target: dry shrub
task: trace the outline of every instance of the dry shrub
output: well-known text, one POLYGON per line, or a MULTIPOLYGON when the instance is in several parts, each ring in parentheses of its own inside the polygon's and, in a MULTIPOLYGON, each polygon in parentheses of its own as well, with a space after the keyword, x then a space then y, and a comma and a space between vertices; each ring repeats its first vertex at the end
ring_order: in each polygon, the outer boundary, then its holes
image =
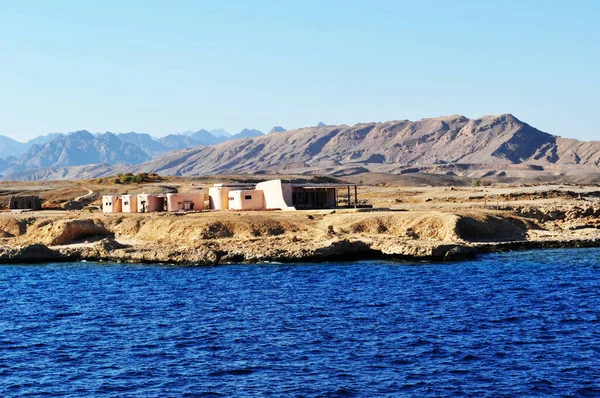
POLYGON ((229 225, 225 223, 219 222, 214 222, 207 225, 202 231, 200 235, 202 239, 211 239, 228 238, 233 236, 234 234, 233 228, 229 225))
POLYGON ((377 228, 377 232, 381 234, 389 232, 388 231, 388 227, 382 223, 380 223, 377 228))
POLYGON ((359 222, 352 225, 351 228, 352 233, 364 233, 366 228, 363 222, 359 222))

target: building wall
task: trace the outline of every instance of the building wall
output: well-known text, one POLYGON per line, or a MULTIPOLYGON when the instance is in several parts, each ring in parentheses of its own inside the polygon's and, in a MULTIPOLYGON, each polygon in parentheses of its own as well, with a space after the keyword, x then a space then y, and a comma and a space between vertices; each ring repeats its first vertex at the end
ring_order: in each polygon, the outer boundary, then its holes
POLYGON ((158 212, 164 210, 164 204, 166 199, 164 195, 148 194, 140 194, 137 198, 137 212, 158 212))
POLYGON ((292 188, 291 184, 282 183, 282 180, 271 180, 256 184, 256 189, 264 192, 265 209, 297 210, 292 206, 292 188))
POLYGON ((327 188, 327 203, 330 207, 334 207, 336 206, 335 199, 336 199, 335 188, 327 188))
POLYGON ((229 192, 229 210, 260 210, 265 209, 264 191, 256 189, 258 190, 233 190, 229 192))
POLYGON ((209 187, 209 205, 210 209, 219 210, 227 210, 229 207, 229 199, 228 201, 229 192, 234 188, 228 187, 209 187))
POLYGON ((171 194, 167 194, 167 209, 169 212, 189 210, 204 210, 204 193, 179 193, 173 194, 169 193, 171 194), (192 208, 186 208, 186 202, 189 202, 192 208))
POLYGON ((32 195, 26 196, 14 196, 10 198, 9 205, 9 209, 24 209, 37 210, 41 209, 41 201, 39 197, 32 195))
POLYGON ((103 208, 103 212, 106 213, 118 213, 122 212, 122 200, 120 196, 115 195, 111 195, 109 196, 103 196, 102 206, 103 208))
POLYGON ((137 195, 124 195, 120 198, 122 198, 122 211, 125 213, 133 213, 137 212, 137 195))

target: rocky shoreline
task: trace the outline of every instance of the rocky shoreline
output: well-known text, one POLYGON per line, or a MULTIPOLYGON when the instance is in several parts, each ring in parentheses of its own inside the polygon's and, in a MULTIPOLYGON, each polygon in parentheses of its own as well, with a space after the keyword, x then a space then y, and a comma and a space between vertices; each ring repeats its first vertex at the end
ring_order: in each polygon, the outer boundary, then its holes
POLYGON ((571 212, 486 211, 431 211, 348 213, 213 213, 178 215, 157 214, 106 216, 73 212, 49 216, 10 215, 4 214, 0 218, 0 263, 31 263, 83 261, 201 265, 272 262, 290 263, 379 259, 398 261, 451 261, 474 258, 481 254, 500 251, 557 248, 600 247, 600 231, 593 222, 597 216, 595 211, 571 212))
POLYGON ((363 242, 340 241, 320 250, 307 250, 300 255, 282 252, 275 254, 247 254, 240 252, 228 252, 204 250, 165 250, 161 248, 124 247, 114 240, 106 238, 92 245, 80 248, 50 248, 42 244, 34 244, 16 248, 0 249, 0 264, 24 263, 29 264, 55 262, 76 262, 80 261, 99 262, 154 264, 191 265, 205 266, 235 263, 262 263, 266 262, 289 263, 307 263, 341 261, 374 260, 386 260, 402 262, 447 262, 476 259, 479 255, 498 252, 570 248, 581 248, 600 247, 600 238, 575 240, 533 241, 506 242, 472 246, 473 245, 440 245, 425 249, 415 250, 412 254, 404 253, 387 253, 373 249, 363 242))
POLYGON ((124 244, 112 237, 105 237, 95 241, 69 245, 49 246, 39 243, 0 249, 0 263, 6 264, 17 263, 74 262, 80 261, 155 264, 197 265, 204 266, 233 263, 258 263, 267 262, 290 263, 302 263, 336 261, 376 260, 381 259, 405 262, 444 262, 474 259, 483 254, 498 252, 564 248, 579 248, 600 247, 600 237, 565 239, 533 240, 502 242, 468 243, 419 242, 409 243, 383 239, 379 240, 337 239, 317 243, 295 242, 284 239, 258 239, 250 245, 232 242, 227 245, 209 245, 195 248, 161 244, 124 244))

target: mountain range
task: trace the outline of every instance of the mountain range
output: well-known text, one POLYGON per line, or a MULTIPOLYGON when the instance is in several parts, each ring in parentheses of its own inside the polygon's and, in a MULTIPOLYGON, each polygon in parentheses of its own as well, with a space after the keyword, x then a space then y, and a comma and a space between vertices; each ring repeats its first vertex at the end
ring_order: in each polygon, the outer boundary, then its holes
POLYGON ((76 177, 80 175, 89 178, 113 173, 117 170, 133 172, 156 172, 163 175, 203 175, 225 173, 310 173, 329 174, 351 169, 391 173, 398 173, 423 167, 447 168, 451 165, 494 165, 500 167, 527 167, 541 169, 548 166, 583 166, 600 171, 600 141, 586 142, 556 136, 540 131, 510 114, 471 119, 458 115, 424 119, 417 121, 401 120, 377 123, 360 123, 353 126, 320 124, 316 126, 286 131, 282 134, 276 129, 267 135, 248 128, 227 140, 223 135, 220 142, 209 142, 210 136, 219 139, 206 130, 164 137, 155 141, 151 136, 133 133, 116 135, 108 133, 96 136, 79 132, 56 138, 45 144, 32 147, 26 154, 4 167, 3 179, 27 179, 76 177), (77 166, 82 170, 79 174, 69 166, 77 166), (92 163, 98 164, 97 168, 89 167, 92 163), (204 140, 202 146, 193 144, 204 140))
POLYGON ((38 144, 42 145, 63 134, 59 133, 54 133, 46 135, 37 137, 24 143, 15 140, 9 137, 0 135, 0 158, 15 157, 23 155, 30 148, 34 145, 38 144))
POLYGON ((460 164, 533 165, 581 165, 596 167, 600 166, 600 142, 584 142, 559 137, 540 131, 509 114, 471 119, 458 115, 413 121, 405 120, 380 123, 362 123, 351 126, 331 126, 311 127, 289 131, 284 134, 272 134, 262 137, 169 153, 145 163, 132 167, 133 171, 144 171, 175 175, 200 175, 224 173, 286 172, 304 172, 308 171, 325 173, 340 167, 365 167, 369 169, 392 171, 396 168, 406 166, 460 164))
MULTIPOLYGON (((127 133, 112 134, 119 137, 122 141, 137 145, 151 157, 167 152, 171 150, 182 149, 203 145, 213 145, 233 139, 256 137, 264 135, 260 130, 250 129, 244 129, 237 134, 233 135, 222 129, 216 129, 209 131, 202 129, 197 131, 188 131, 177 134, 171 134, 161 138, 154 138, 147 134, 131 132, 127 133)), ((9 137, 0 135, 0 158, 14 157, 18 157, 24 154, 35 145, 44 145, 58 138, 66 136, 77 137, 73 135, 81 132, 75 132, 71 133, 53 133, 39 136, 26 142, 19 142, 9 137)), ((282 129, 280 126, 276 126, 272 129, 282 129)), ((98 137, 102 134, 98 133, 93 136, 98 137)))
POLYGON ((214 130, 210 132, 203 129, 196 131, 190 131, 179 134, 171 134, 161 138, 154 138, 149 135, 135 132, 115 134, 109 132, 102 134, 93 134, 85 130, 68 133, 56 133, 37 137, 29 141, 22 143, 5 136, 0 136, 0 173, 4 176, 11 176, 34 171, 34 175, 39 175, 38 170, 45 169, 62 169, 68 167, 100 164, 105 165, 131 165, 145 162, 170 151, 217 144, 240 138, 263 136, 262 132, 255 130, 243 129, 240 133, 232 135, 223 130, 214 130))

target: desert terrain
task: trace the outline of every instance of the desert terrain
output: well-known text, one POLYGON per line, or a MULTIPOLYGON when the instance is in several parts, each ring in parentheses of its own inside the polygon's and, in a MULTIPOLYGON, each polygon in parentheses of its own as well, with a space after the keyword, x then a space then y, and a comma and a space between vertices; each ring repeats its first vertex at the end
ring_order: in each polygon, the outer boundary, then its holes
POLYGON ((315 182, 345 181, 359 183, 359 202, 374 206, 370 209, 343 208, 339 209, 289 212, 273 211, 203 211, 184 213, 104 214, 100 210, 101 195, 123 193, 155 193, 205 191, 216 182, 259 182, 268 176, 236 175, 208 177, 163 177, 152 183, 116 184, 113 179, 39 182, 0 182, 0 241, 0 263, 83 260, 204 265, 234 262, 301 262, 352 259, 434 260, 441 261, 465 258, 492 251, 555 247, 577 247, 600 246, 600 185, 591 183, 585 185, 519 180, 470 179, 417 173, 402 176, 366 173, 336 180, 331 177, 278 176, 289 181, 308 180, 315 182), (40 211, 10 211, 6 209, 10 196, 27 194, 40 195, 44 209, 40 211))

